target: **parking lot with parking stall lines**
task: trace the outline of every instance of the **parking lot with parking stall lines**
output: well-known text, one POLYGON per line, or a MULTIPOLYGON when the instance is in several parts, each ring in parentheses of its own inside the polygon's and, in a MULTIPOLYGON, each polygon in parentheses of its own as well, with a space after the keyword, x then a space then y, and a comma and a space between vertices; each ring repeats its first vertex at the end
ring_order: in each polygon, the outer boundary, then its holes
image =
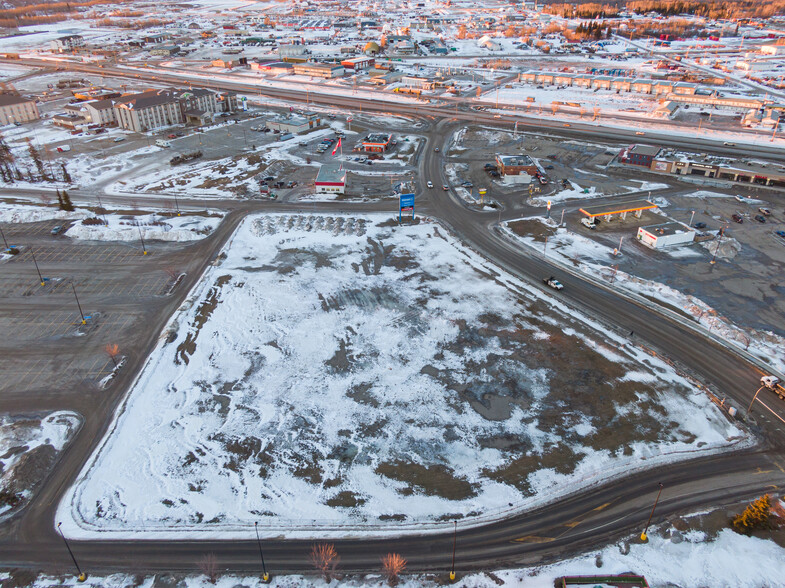
POLYGON ((63 310, 58 311, 44 310, 34 310, 0 315, 0 331, 6 334, 11 340, 22 341, 44 340, 56 337, 60 338, 68 336, 79 337, 86 335, 95 335, 106 331, 113 332, 119 329, 127 328, 133 321, 133 315, 119 313, 105 314, 92 311, 90 307, 82 306, 87 321, 83 324, 75 299, 63 303, 63 310))
POLYGON ((114 367, 112 361, 106 354, 96 353, 89 357, 73 354, 67 355, 59 354, 55 357, 42 356, 26 359, 14 358, 10 359, 0 358, 0 373, 4 374, 0 382, 0 393, 5 392, 13 393, 48 388, 93 385, 110 373, 114 367))
POLYGON ((42 296, 52 294, 65 294, 72 296, 72 284, 79 295, 86 295, 100 297, 108 297, 114 299, 124 298, 139 299, 165 295, 172 280, 162 271, 152 275, 134 275, 122 283, 117 280, 83 276, 77 277, 48 277, 42 287, 34 267, 31 266, 31 274, 14 279, 10 279, 0 285, 0 297, 23 296, 42 296))
POLYGON ((71 245, 65 242, 61 245, 47 245, 35 247, 25 247, 20 253, 11 259, 11 263, 32 262, 31 248, 38 264, 66 263, 85 262, 93 264, 111 264, 120 263, 135 258, 143 256, 143 251, 140 243, 134 243, 126 245, 71 245))
POLYGON ((53 228, 60 225, 65 230, 74 222, 69 220, 49 220, 33 223, 0 223, 0 227, 9 242, 9 245, 21 245, 24 243, 12 242, 31 237, 40 237, 50 235, 53 228))

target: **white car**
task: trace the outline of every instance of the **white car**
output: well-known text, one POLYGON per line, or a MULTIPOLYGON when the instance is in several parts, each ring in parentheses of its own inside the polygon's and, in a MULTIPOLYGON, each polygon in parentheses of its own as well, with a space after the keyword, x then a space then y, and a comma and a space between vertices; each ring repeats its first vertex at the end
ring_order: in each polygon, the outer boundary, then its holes
POLYGON ((552 276, 551 277, 544 279, 543 282, 548 286, 553 289, 558 290, 562 290, 564 286, 556 279, 552 276))
POLYGON ((736 195, 735 198, 738 202, 746 202, 746 198, 745 197, 740 195, 736 195))
POLYGON ((113 139, 113 142, 121 142, 125 140, 125 138, 123 137, 117 137, 113 139))
POLYGON ((426 187, 430 189, 433 188, 433 183, 430 181, 428 181, 426 185, 428 186, 426 187))

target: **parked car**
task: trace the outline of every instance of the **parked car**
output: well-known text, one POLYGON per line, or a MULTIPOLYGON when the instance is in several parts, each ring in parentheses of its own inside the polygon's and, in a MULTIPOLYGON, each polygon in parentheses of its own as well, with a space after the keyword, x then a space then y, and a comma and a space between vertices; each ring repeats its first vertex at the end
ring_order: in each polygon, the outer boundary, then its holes
POLYGON ((63 230, 63 226, 59 225, 58 225, 54 227, 50 230, 51 235, 57 235, 63 230))
POLYGON ((766 221, 765 217, 761 215, 756 215, 755 214, 754 219, 760 223, 765 223, 766 221))
POLYGON ((174 139, 178 136, 173 133, 167 136, 168 139, 174 139))
POLYGON ((697 229, 703 229, 707 226, 705 222, 697 222, 692 226, 697 229))
POLYGON ((763 207, 761 207, 757 210, 760 212, 765 216, 770 216, 771 214, 771 210, 767 208, 763 207))
POLYGON ((741 216, 741 215, 734 213, 731 218, 732 218, 733 221, 740 224, 743 223, 743 219, 741 216))
POLYGON ((554 166, 552 165, 546 165, 543 169, 550 170, 554 169, 554 166))
POLYGON ((738 202, 742 202, 742 203, 746 202, 746 198, 745 197, 740 195, 736 195, 735 198, 738 202))
POLYGON ((563 290, 563 285, 554 277, 553 276, 544 279, 543 282, 549 287, 556 290, 563 290))
POLYGON ((781 237, 785 238, 785 231, 779 230, 774 232, 776 233, 775 234, 781 237))
POLYGON ((115 137, 113 140, 115 143, 124 141, 126 139, 123 137, 115 137))
POLYGON ((498 167, 494 164, 490 163, 486 163, 484 166, 484 169, 487 170, 496 170, 497 168, 498 167))

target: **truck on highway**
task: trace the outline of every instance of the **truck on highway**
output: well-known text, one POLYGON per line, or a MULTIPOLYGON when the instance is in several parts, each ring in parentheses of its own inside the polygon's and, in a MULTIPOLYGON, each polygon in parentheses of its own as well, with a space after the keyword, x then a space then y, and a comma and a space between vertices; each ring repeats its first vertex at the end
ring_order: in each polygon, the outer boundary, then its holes
POLYGON ((777 394, 781 399, 785 400, 785 388, 781 381, 778 377, 771 375, 761 377, 760 381, 761 385, 771 390, 777 394))

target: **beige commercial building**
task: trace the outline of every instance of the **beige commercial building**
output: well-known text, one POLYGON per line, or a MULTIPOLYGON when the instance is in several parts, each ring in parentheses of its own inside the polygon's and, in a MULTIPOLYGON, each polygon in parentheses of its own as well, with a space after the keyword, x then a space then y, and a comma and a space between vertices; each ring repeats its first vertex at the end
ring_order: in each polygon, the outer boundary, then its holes
POLYGON ((219 105, 215 93, 204 89, 194 89, 192 90, 152 90, 142 93, 124 96, 117 100, 114 105, 117 122, 120 127, 138 132, 144 132, 154 129, 183 123, 189 120, 205 120, 205 115, 211 115, 222 111, 223 106, 219 105))
POLYGON ((27 122, 40 119, 40 117, 36 102, 34 100, 20 96, 11 94, 0 94, 0 125, 4 125, 27 122))

